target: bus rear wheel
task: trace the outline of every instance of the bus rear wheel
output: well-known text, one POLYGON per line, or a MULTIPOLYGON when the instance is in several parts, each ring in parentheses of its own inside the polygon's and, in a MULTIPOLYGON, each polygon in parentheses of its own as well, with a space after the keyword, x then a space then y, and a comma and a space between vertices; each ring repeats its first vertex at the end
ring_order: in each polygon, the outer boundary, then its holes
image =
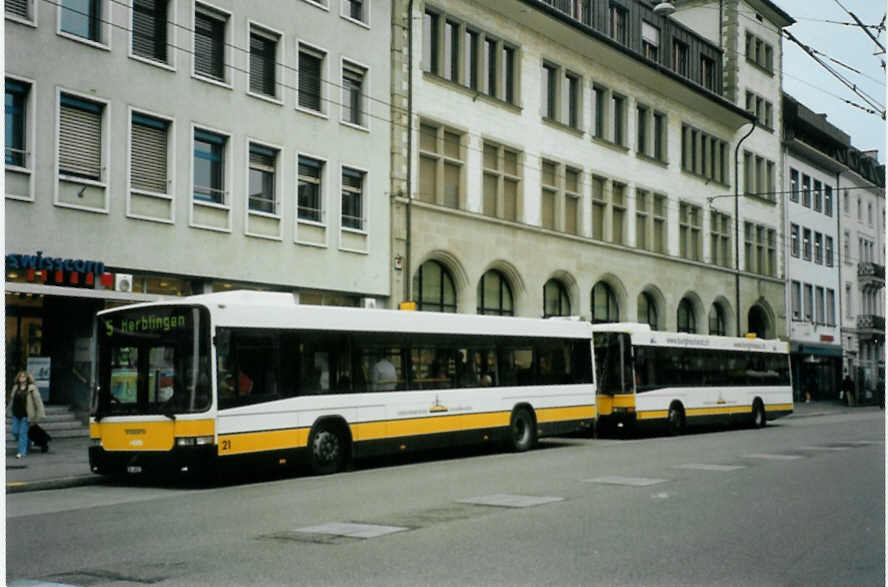
POLYGON ((680 404, 674 404, 670 406, 668 414, 668 428, 670 436, 676 436, 682 434, 685 428, 685 419, 684 412, 680 404))
POLYGON ((534 419, 532 415, 528 409, 522 407, 513 411, 510 423, 509 448, 515 452, 524 452, 532 448, 536 442, 536 433, 534 419))
POLYGON ((752 413, 752 423, 754 428, 763 428, 766 426, 767 420, 765 412, 764 407, 761 401, 757 399, 753 404, 752 413))
POLYGON ((311 471, 315 474, 320 475, 332 474, 343 470, 346 460, 346 443, 345 436, 339 428, 330 424, 322 423, 315 429, 309 442, 311 471))

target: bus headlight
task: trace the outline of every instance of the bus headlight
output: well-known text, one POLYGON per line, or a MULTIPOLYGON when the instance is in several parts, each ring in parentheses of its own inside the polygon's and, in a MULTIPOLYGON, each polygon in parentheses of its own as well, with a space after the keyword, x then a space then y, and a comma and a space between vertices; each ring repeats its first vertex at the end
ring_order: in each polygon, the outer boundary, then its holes
POLYGON ((177 438, 176 445, 181 447, 194 446, 200 446, 213 444, 214 438, 213 436, 200 436, 196 437, 185 437, 177 438))

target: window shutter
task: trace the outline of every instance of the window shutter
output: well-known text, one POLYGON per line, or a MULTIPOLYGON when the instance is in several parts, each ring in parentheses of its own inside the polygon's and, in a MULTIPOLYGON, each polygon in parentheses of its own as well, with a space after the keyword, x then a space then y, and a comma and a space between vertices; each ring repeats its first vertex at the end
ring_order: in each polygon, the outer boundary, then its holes
POLYGON ((29 8, 30 0, 6 0, 5 7, 7 13, 14 15, 26 20, 31 20, 29 8))
POLYGON ((276 96, 275 63, 275 41, 259 35, 251 34, 250 41, 250 91, 270 96, 276 96))
POLYGON ((168 192, 167 179, 167 135, 168 123, 156 119, 134 115, 132 126, 131 149, 131 188, 164 194, 168 192))
POLYGON ((321 59, 304 51, 300 51, 299 56, 299 105, 303 107, 318 111, 321 111, 321 89, 320 85, 321 73, 321 59))
POLYGON ((59 173, 86 177, 97 180, 101 180, 102 144, 102 107, 98 104, 68 99, 63 96, 60 110, 59 173))
POLYGON ((195 68, 198 73, 221 80, 225 80, 224 63, 224 29, 225 23, 206 14, 195 13, 194 52, 195 68))
POLYGON ((140 56, 165 62, 167 58, 166 45, 166 0, 134 0, 133 4, 132 41, 132 47, 133 53, 140 56))

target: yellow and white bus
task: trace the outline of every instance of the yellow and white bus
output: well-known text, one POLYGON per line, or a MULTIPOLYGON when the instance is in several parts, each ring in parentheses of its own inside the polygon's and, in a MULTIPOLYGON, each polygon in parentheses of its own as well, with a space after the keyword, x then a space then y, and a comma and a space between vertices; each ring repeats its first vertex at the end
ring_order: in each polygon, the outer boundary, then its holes
POLYGON ((247 460, 278 464, 308 462, 319 475, 341 470, 351 458, 461 444, 503 442, 516 452, 532 448, 538 437, 576 432, 595 425, 595 395, 591 324, 571 321, 298 305, 291 294, 237 291, 193 296, 179 300, 134 305, 100 312, 96 318, 97 356, 90 429, 90 466, 97 473, 138 472, 161 468, 192 471, 247 460))
POLYGON ((793 404, 788 343, 781 341, 653 331, 645 324, 629 323, 593 324, 597 382, 598 388, 597 407, 600 425, 632 426, 637 423, 659 423, 667 426, 671 434, 680 434, 689 423, 727 423, 733 421, 747 422, 756 427, 764 427, 767 421, 792 413, 793 404))

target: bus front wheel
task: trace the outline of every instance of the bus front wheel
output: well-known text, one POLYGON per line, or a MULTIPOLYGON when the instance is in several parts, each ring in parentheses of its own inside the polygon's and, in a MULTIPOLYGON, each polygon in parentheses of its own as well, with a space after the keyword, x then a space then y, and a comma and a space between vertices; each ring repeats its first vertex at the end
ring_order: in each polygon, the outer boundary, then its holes
POLYGON ((526 408, 521 407, 513 411, 510 424, 510 447, 513 452, 524 452, 534 447, 536 440, 536 435, 534 419, 530 411, 526 408))
POLYGON ((319 475, 333 474, 342 470, 346 461, 346 441, 343 433, 337 426, 322 422, 315 430, 309 442, 310 453, 310 464, 313 473, 319 475))
POLYGON ((682 434, 684 432, 685 424, 685 419, 684 412, 680 404, 674 404, 670 406, 668 414, 668 429, 670 435, 675 436, 682 434))
POLYGON ((764 407, 761 401, 757 399, 753 404, 752 417, 753 428, 762 428, 766 426, 767 420, 765 412, 764 407))

